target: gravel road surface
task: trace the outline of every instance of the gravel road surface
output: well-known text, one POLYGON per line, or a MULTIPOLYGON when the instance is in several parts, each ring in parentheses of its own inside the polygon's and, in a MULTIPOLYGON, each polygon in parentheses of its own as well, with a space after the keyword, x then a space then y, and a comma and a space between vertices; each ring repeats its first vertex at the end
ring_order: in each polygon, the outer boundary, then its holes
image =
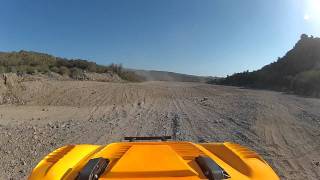
POLYGON ((275 92, 258 90, 253 90, 231 87, 210 85, 199 83, 165 82, 121 83, 110 83, 83 81, 44 81, 36 81, 22 82, 10 89, 1 89, 8 97, 0 107, 0 179, 17 179, 26 178, 34 166, 48 153, 57 148, 66 144, 90 143, 97 144, 104 144, 122 140, 124 136, 139 136, 170 135, 176 140, 183 140, 197 142, 215 142, 232 141, 248 147, 258 152, 275 170, 282 179, 320 179, 320 99, 307 98, 275 92))

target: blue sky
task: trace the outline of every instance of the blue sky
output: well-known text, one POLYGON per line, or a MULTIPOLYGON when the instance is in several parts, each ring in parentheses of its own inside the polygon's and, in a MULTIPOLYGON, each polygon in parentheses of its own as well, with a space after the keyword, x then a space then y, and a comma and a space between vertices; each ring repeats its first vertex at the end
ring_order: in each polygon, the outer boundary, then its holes
POLYGON ((163 70, 200 75, 224 76, 235 72, 258 69, 284 55, 286 51, 292 48, 302 33, 320 37, 320 0, 182 0, 66 0, 0 0, 0 51, 18 51, 22 49, 43 52, 62 57, 90 59, 100 64, 121 63, 128 68, 163 70))

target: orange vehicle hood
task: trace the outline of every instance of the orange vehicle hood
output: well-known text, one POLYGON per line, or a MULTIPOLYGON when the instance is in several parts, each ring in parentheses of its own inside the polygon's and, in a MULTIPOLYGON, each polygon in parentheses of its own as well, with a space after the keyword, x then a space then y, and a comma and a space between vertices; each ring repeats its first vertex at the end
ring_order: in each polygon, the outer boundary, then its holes
POLYGON ((229 143, 210 143, 196 144, 188 142, 180 142, 168 141, 166 142, 125 142, 113 143, 105 146, 91 145, 69 145, 58 149, 46 156, 33 170, 29 178, 30 180, 47 179, 75 179, 81 170, 90 159, 101 157, 111 160, 108 166, 99 179, 169 179, 207 179, 199 166, 194 159, 199 156, 205 156, 209 157, 213 160, 230 175, 230 179, 279 179, 272 169, 259 155, 252 151, 237 144, 229 143))

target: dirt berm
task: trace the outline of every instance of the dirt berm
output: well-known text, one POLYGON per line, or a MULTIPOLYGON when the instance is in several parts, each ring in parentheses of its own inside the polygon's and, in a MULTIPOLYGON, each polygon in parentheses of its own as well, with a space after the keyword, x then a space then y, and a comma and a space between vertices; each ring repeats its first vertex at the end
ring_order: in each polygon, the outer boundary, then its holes
POLYGON ((129 83, 114 83, 83 81, 72 81, 41 80, 37 81, 20 82, 9 88, 2 82, 0 86, 1 99, 0 112, 0 179, 17 179, 26 178, 32 169, 43 156, 55 149, 66 144, 88 143, 103 144, 122 140, 124 136, 138 136, 171 135, 176 140, 183 140, 197 142, 215 142, 232 141, 246 146, 258 152, 272 166, 282 179, 320 179, 320 99, 305 98, 276 92, 252 90, 195 83, 161 82, 129 83))

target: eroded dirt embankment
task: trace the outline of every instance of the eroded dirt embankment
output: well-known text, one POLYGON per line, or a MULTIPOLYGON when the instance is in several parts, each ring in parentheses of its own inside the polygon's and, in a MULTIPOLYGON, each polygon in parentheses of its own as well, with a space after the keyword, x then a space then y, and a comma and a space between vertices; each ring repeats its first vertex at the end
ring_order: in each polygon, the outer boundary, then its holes
POLYGON ((0 107, 0 179, 19 179, 26 176, 41 158, 52 150, 65 144, 86 143, 103 144, 115 141, 120 141, 125 136, 171 135, 177 140, 184 140, 198 142, 209 141, 232 141, 249 147, 255 150, 263 156, 283 179, 320 179, 320 173, 320 99, 303 98, 269 91, 259 91, 194 83, 160 82, 134 83, 112 83, 73 81, 45 81, 38 81, 20 82, 17 88, 13 88, 10 93, 19 102, 4 103, 0 107))

